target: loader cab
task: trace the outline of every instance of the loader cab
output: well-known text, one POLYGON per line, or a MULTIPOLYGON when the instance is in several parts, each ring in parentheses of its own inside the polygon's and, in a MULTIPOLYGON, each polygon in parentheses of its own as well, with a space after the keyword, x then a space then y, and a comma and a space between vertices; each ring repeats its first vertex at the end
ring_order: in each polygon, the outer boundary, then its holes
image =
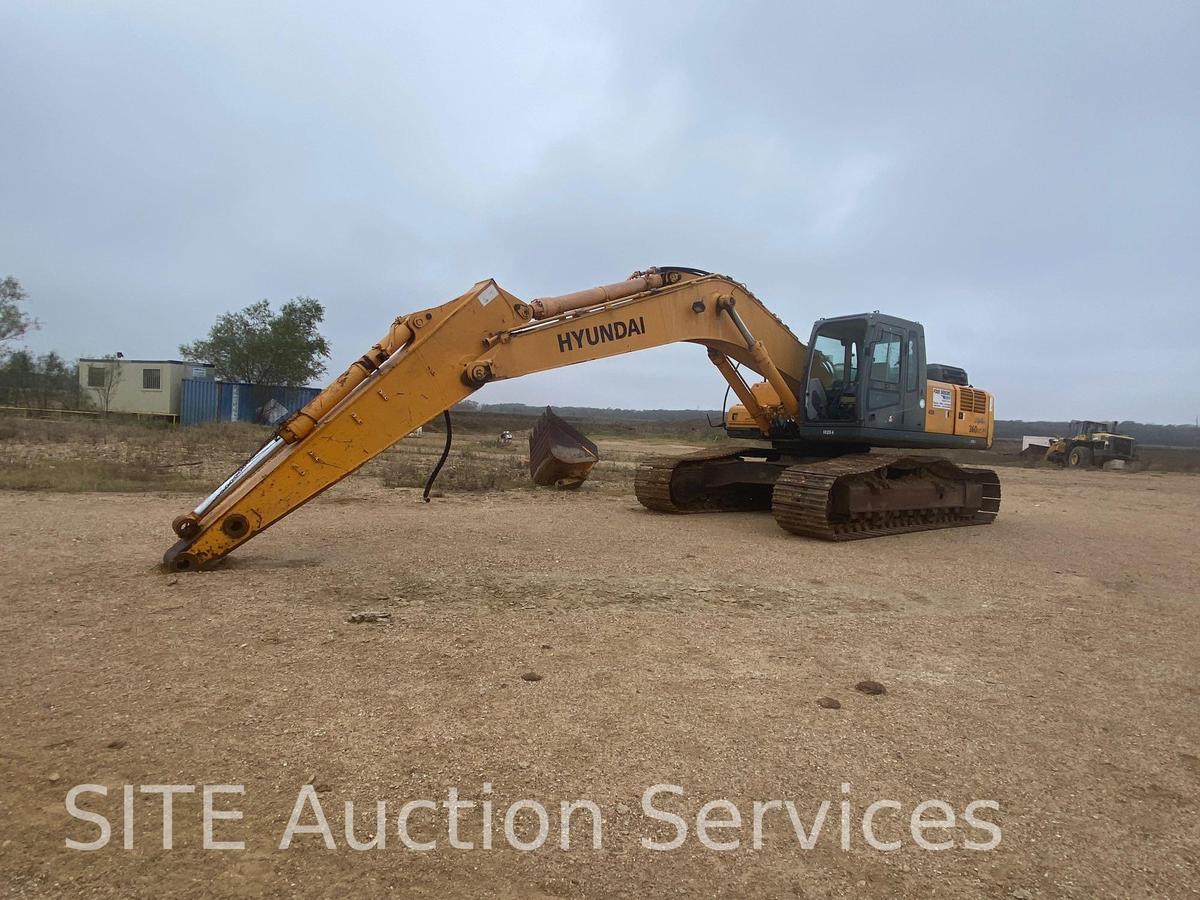
POLYGON ((804 402, 805 430, 825 439, 861 437, 863 430, 920 431, 924 428, 924 399, 926 368, 923 328, 920 324, 875 312, 866 314, 818 320, 810 338, 804 402))
POLYGON ((1073 420, 1069 427, 1070 437, 1083 437, 1090 439, 1099 434, 1116 433, 1118 423, 1114 422, 1110 423, 1084 420, 1073 420))

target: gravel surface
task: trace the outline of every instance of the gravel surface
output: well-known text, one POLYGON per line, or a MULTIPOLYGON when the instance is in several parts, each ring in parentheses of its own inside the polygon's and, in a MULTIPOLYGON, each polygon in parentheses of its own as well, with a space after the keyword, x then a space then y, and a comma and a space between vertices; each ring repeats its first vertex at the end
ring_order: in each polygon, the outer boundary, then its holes
MULTIPOLYGON (((612 896, 683 895, 1099 897, 1192 895, 1200 884, 1200 627, 1197 616, 1200 479, 1192 476, 1005 469, 1003 512, 995 525, 836 545, 790 537, 766 513, 665 517, 600 491, 451 495, 425 506, 415 490, 384 490, 371 478, 352 479, 256 539, 216 572, 171 577, 155 569, 188 496, 0 494, 0 676, 0 890, 14 896, 321 895, 392 891, 421 896, 612 896), (482 850, 482 808, 462 811, 459 833, 475 850, 450 847, 446 809, 415 810, 408 837, 437 843, 432 851, 407 850, 396 832, 399 809, 413 799, 444 801, 453 786, 462 798, 494 803, 493 850, 482 850), (516 799, 536 799, 550 812, 546 845, 527 853, 509 847, 501 822, 516 799), (134 792, 133 848, 122 847, 122 785, 194 784, 174 801, 174 848, 162 849, 161 797, 134 792), (243 851, 202 850, 202 784, 244 784, 244 795, 219 795, 215 807, 241 809, 242 820, 216 822, 216 840, 243 840, 243 851), (66 848, 64 840, 92 841, 98 826, 68 816, 63 799, 82 782, 109 787, 78 802, 112 820, 109 845, 90 853, 66 848), (307 784, 328 818, 336 849, 309 832, 278 849, 294 805, 307 784), (954 842, 946 851, 923 850, 911 836, 910 813, 926 798, 948 802, 956 827, 923 832, 926 840, 954 842), (643 792, 658 783, 681 787, 653 804, 684 817, 688 835, 676 851, 644 850, 641 838, 669 842, 676 829, 643 813, 643 792), (811 850, 801 848, 785 807, 764 812, 760 849, 753 848, 754 801, 789 800, 807 832, 824 800, 828 817, 811 850), (721 797, 735 805, 742 825, 707 832, 737 849, 709 850, 696 833, 701 806, 721 797), (593 850, 588 815, 574 815, 570 850, 560 850, 561 800, 590 799, 602 813, 602 848, 593 850), (349 850, 343 828, 346 800, 354 801, 358 841, 373 833, 375 801, 387 801, 386 849, 349 850), (866 806, 883 798, 899 802, 874 817, 876 840, 901 842, 890 853, 869 847, 860 826, 866 806), (990 834, 962 820, 972 800, 995 801, 976 813, 1003 833, 993 850, 967 850, 990 834), (850 802, 849 849, 842 848, 841 802, 850 802)), ((517 840, 533 842, 537 820, 528 808, 515 818, 517 840)))

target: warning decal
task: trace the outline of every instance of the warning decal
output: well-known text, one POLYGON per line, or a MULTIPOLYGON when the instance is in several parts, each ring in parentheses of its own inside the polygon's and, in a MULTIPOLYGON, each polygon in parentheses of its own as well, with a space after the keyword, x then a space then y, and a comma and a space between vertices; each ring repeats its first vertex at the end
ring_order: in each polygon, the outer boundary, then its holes
POLYGON ((945 389, 934 388, 932 392, 932 405, 934 409, 938 409, 951 410, 953 406, 953 394, 951 390, 945 389))
POLYGON ((485 306, 498 296, 499 292, 495 285, 493 284, 484 289, 478 296, 479 303, 485 306))

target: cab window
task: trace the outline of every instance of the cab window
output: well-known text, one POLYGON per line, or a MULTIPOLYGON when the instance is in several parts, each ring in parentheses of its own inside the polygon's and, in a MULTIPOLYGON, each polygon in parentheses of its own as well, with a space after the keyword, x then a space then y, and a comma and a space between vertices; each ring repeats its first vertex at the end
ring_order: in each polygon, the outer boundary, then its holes
POLYGON ((869 379, 868 410, 877 410, 898 405, 900 401, 900 360, 902 345, 902 336, 897 333, 884 330, 872 347, 869 379))
POLYGON ((896 385, 900 384, 900 366, 901 336, 890 332, 884 332, 881 338, 874 346, 871 373, 871 380, 896 385))
POLYGON ((806 418, 815 421, 851 421, 858 419, 858 383, 862 347, 866 324, 863 320, 848 320, 829 323, 821 327, 813 340, 811 348, 805 398, 806 418))
POLYGON ((853 339, 841 338, 825 335, 819 335, 815 344, 816 353, 822 358, 832 382, 842 384, 851 384, 857 381, 858 362, 857 357, 857 347, 853 339))

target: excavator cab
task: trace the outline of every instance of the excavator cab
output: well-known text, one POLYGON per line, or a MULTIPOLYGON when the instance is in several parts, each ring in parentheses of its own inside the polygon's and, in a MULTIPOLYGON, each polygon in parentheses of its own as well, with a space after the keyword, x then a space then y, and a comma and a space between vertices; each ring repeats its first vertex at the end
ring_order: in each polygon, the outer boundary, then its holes
MULTIPOLYGON (((926 430, 926 397, 928 382, 924 334, 922 324, 877 312, 817 320, 810 336, 800 399, 801 415, 797 421, 783 423, 775 418, 770 439, 807 443, 890 446, 913 446, 929 442, 922 438, 926 430)), ((726 430, 734 437, 755 437, 755 423, 743 405, 731 408, 726 430)), ((775 414, 782 408, 777 393, 766 381, 753 387, 761 405, 775 414)))
POLYGON ((818 320, 811 335, 805 385, 804 412, 806 437, 864 439, 879 431, 918 431, 923 429, 926 374, 923 327, 918 323, 876 312, 872 313, 818 320))

